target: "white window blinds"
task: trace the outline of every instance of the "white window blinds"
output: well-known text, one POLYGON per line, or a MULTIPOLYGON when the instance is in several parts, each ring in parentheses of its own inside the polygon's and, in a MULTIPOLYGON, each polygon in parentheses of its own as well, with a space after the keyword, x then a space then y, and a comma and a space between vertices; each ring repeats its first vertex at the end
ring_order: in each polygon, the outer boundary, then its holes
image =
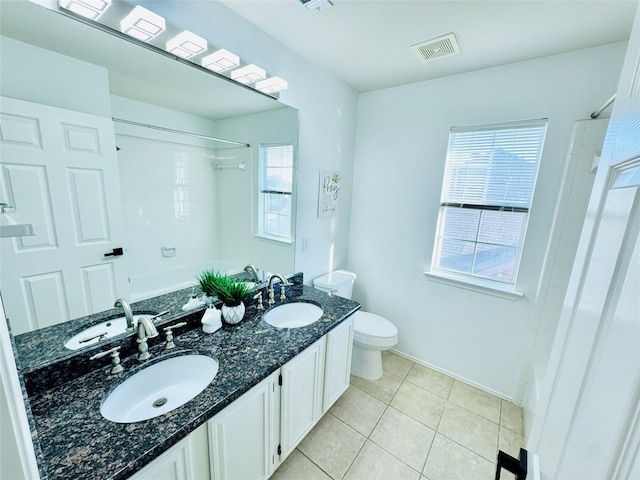
POLYGON ((514 123, 469 127, 455 127, 451 129, 444 176, 434 262, 435 270, 443 270, 467 276, 511 284, 515 282, 528 214, 532 199, 546 131, 547 119, 514 123))
POLYGON ((546 130, 547 119, 533 121, 477 127, 455 127, 451 129, 441 201, 443 205, 498 207, 503 210, 511 209, 516 211, 529 210, 546 130))
POLYGON ((293 174, 293 144, 280 144, 278 145, 261 145, 259 163, 259 197, 258 234, 267 237, 290 242, 292 234, 292 196, 293 174))

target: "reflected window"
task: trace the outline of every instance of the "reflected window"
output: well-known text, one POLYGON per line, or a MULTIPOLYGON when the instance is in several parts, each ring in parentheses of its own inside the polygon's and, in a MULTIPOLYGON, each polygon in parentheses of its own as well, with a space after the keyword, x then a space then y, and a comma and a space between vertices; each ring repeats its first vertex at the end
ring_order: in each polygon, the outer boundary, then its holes
POLYGON ((452 127, 450 134, 445 169, 433 264, 435 269, 467 277, 473 277, 508 284, 515 284, 528 216, 533 194, 546 131, 547 119, 522 122, 469 127, 452 127))
POLYGON ((286 144, 261 144, 259 151, 259 182, 258 221, 258 235, 276 240, 292 242, 292 200, 293 170, 293 146, 290 142, 286 144))

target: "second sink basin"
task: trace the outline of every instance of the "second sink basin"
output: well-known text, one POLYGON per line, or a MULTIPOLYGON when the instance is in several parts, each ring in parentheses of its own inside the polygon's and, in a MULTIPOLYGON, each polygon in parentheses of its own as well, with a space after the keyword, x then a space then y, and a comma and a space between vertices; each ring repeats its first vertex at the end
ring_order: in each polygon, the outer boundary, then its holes
POLYGON ((322 308, 312 303, 306 302, 292 302, 277 306, 266 312, 263 317, 266 322, 271 325, 278 328, 296 328, 309 325, 320 319, 323 313, 322 308))
POLYGON ((165 359, 146 367, 128 378, 113 390, 104 400, 100 409, 102 416, 108 420, 118 423, 131 423, 145 420, 162 415, 185 404, 205 389, 215 377, 218 372, 219 365, 217 360, 208 356, 196 354, 188 354, 165 359))

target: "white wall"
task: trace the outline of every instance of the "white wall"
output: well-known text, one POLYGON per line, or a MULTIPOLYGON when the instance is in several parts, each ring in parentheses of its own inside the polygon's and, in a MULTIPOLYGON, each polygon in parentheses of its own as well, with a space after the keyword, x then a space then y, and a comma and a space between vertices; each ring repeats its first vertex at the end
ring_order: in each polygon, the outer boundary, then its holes
POLYGON ((573 122, 586 117, 615 91, 626 44, 615 44, 364 94, 359 99, 353 202, 348 267, 359 275, 354 296, 369 310, 387 317, 399 327, 399 342, 397 350, 419 361, 509 399, 519 400, 521 374, 529 360, 527 335, 532 331, 551 234, 552 223, 561 184, 573 122), (513 301, 430 281, 421 272, 430 268, 449 130, 450 126, 499 122, 548 116, 549 123, 517 286, 524 294, 523 298, 513 301))
POLYGON ((288 81, 289 89, 281 94, 280 101, 299 110, 298 190, 297 207, 297 241, 295 247, 295 270, 304 272, 306 283, 331 269, 346 266, 351 205, 357 97, 355 92, 317 67, 293 52, 220 3, 216 2, 187 1, 143 2, 153 11, 168 18, 183 18, 182 26, 204 35, 214 47, 228 49, 239 55, 244 62, 258 64, 270 74, 280 76, 288 81), (317 219, 319 169, 333 169, 341 171, 343 183, 338 213, 333 218, 317 219), (307 239, 307 250, 302 251, 302 237, 307 239))

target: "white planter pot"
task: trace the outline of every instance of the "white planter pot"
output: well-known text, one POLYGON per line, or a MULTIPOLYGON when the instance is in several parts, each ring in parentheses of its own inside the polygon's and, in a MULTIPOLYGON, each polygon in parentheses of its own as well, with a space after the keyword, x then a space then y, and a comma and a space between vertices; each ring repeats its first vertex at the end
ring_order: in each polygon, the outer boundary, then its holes
POLYGON ((236 324, 240 322, 243 318, 245 313, 245 307, 244 303, 240 303, 240 305, 231 307, 223 304, 221 309, 223 317, 226 323, 231 324, 236 324))

